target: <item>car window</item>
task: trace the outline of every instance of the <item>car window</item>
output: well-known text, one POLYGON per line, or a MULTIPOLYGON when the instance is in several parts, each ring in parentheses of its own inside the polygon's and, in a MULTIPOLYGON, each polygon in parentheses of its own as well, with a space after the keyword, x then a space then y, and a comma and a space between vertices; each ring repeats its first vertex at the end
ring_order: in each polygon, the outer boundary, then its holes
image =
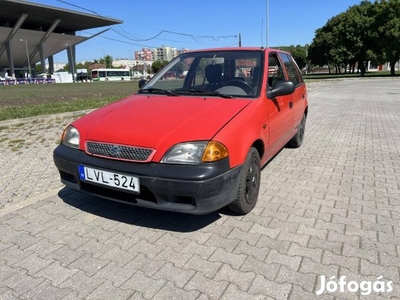
POLYGON ((290 82, 291 81, 297 86, 302 83, 303 83, 303 80, 297 66, 292 57, 288 54, 284 53, 281 53, 279 54, 286 68, 289 78, 290 82))
POLYGON ((277 54, 272 52, 269 56, 268 65, 268 84, 271 88, 276 82, 280 81, 285 80, 285 77, 281 62, 280 61, 277 54))

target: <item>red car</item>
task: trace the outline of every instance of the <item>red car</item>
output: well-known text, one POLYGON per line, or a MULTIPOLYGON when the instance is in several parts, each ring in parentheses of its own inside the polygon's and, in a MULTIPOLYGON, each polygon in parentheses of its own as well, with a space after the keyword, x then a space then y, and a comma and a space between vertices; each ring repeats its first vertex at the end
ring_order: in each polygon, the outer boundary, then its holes
POLYGON ((196 51, 182 54, 174 59, 148 82, 141 81, 139 91, 135 94, 99 109, 75 121, 65 129, 60 144, 54 151, 54 162, 60 173, 61 181, 68 186, 90 194, 143 207, 194 214, 205 214, 227 206, 234 211, 243 214, 250 212, 256 204, 259 192, 261 168, 286 145, 299 148, 303 141, 308 107, 306 87, 296 64, 290 54, 279 50, 259 48, 225 48, 196 51))

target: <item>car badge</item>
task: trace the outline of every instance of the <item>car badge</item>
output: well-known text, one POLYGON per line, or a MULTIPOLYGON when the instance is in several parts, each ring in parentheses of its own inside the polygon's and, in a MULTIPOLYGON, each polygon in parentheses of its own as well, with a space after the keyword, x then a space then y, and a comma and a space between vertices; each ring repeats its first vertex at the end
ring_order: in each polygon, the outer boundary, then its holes
POLYGON ((115 157, 119 155, 121 151, 121 147, 114 145, 109 149, 109 151, 108 152, 110 156, 115 157))

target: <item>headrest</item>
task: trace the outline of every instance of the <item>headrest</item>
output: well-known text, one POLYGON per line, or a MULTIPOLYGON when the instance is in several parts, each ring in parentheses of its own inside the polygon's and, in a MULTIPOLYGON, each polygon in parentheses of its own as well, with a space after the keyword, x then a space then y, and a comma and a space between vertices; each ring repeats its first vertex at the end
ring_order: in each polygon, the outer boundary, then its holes
POLYGON ((220 83, 222 80, 222 65, 220 64, 217 64, 213 65, 207 65, 205 69, 206 77, 209 83, 214 84, 220 83))

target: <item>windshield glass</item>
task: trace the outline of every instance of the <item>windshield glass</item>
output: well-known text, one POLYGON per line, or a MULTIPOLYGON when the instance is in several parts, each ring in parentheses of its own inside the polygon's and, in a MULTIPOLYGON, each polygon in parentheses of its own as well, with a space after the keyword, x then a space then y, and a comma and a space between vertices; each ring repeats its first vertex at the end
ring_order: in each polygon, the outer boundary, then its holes
POLYGON ((142 93, 159 93, 176 95, 213 96, 230 98, 243 97, 257 97, 259 93, 262 70, 262 51, 248 50, 224 50, 222 51, 192 52, 182 54, 173 60, 150 80, 139 92, 142 93))

